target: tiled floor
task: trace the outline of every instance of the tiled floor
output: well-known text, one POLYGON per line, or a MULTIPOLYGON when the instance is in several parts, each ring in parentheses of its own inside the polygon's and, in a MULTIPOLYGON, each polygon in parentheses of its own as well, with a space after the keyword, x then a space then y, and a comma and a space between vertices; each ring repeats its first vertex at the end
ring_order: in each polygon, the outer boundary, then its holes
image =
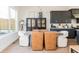
MULTIPOLYGON (((3 53, 68 53, 69 49, 68 51, 68 47, 64 48, 57 48, 56 50, 52 51, 44 51, 46 50, 40 51, 32 51, 31 47, 23 47, 19 46, 19 44, 17 40, 16 42, 11 45, 2 52, 3 53)), ((72 45, 70 44, 76 44, 75 40, 71 39, 71 41, 70 39, 68 44, 72 45)))

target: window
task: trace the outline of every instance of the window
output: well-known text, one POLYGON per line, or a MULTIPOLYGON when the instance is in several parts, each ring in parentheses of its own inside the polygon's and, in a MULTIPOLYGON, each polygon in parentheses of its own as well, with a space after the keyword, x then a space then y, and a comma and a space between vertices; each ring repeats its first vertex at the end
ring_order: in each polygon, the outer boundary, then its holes
POLYGON ((0 32, 4 32, 9 33, 7 32, 12 32, 16 31, 16 10, 7 6, 3 7, 4 6, 0 7, 0 32))
POLYGON ((10 18, 9 17, 8 13, 9 14, 8 8, 9 10, 8 6, 0 6, 0 18, 6 19, 10 18))
POLYGON ((9 21, 10 25, 9 23, 10 27, 10 31, 12 32, 16 30, 16 10, 11 8, 9 8, 10 14, 10 20, 9 21))

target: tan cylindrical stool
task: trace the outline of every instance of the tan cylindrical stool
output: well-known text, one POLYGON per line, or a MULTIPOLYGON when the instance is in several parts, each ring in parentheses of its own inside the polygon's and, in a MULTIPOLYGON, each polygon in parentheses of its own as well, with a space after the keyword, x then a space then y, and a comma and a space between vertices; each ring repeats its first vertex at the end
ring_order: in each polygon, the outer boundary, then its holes
POLYGON ((48 50, 55 50, 56 48, 56 46, 57 42, 56 44, 57 40, 57 32, 46 32, 44 33, 45 35, 45 49, 48 50))
POLYGON ((32 50, 36 51, 41 50, 43 50, 43 32, 35 31, 33 31, 32 34, 32 50))

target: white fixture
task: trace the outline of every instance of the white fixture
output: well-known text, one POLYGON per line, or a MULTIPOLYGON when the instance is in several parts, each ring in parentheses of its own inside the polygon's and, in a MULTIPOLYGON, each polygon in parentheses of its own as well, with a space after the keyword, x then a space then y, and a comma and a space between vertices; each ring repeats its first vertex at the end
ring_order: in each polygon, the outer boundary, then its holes
POLYGON ((66 37, 68 36, 68 31, 60 31, 59 33, 61 34, 59 35, 57 43, 58 47, 67 47, 67 42, 69 41, 67 39, 66 37), (62 35, 61 35, 62 34, 62 35))
POLYGON ((29 46, 29 34, 28 34, 24 31, 19 31, 18 34, 20 36, 19 41, 19 45, 22 46, 29 46))
POLYGON ((21 31, 25 29, 23 29, 24 27, 24 20, 21 20, 20 23, 20 29, 21 31))

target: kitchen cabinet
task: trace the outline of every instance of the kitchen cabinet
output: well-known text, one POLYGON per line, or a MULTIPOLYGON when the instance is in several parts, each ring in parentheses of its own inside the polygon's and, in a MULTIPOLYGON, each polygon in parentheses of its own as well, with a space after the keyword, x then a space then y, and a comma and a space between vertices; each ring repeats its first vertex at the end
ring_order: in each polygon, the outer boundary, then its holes
POLYGON ((79 30, 77 30, 77 35, 76 40, 77 38, 77 42, 79 45, 79 30))
POLYGON ((50 14, 50 23, 71 23, 71 12, 69 11, 51 11, 50 14))
POLYGON ((76 18, 76 22, 79 23, 79 18, 76 18))

